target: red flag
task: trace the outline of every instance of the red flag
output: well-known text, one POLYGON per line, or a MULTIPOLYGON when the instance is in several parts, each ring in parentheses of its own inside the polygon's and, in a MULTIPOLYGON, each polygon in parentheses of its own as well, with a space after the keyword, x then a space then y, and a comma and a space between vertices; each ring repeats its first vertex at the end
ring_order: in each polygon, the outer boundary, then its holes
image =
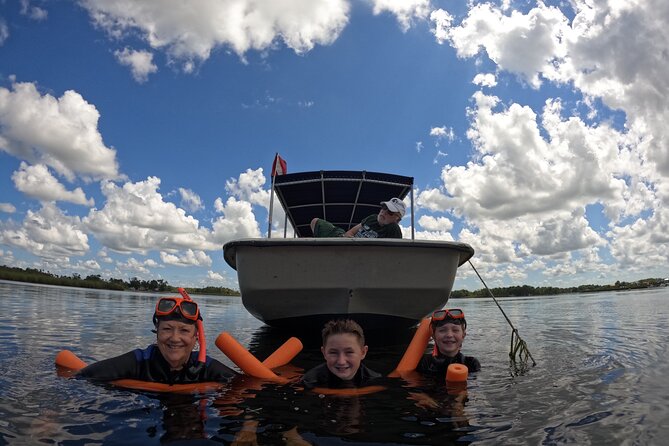
POLYGON ((271 174, 273 178, 276 175, 282 175, 287 173, 287 164, 285 160, 279 156, 277 152, 272 166, 272 170, 271 174))

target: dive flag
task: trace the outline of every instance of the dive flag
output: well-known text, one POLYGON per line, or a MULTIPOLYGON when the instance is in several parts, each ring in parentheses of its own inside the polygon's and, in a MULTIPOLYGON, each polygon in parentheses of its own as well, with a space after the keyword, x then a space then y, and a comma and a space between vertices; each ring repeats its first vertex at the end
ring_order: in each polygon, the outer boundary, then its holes
POLYGON ((274 160, 272 167, 272 172, 271 174, 273 178, 276 175, 282 175, 287 173, 287 164, 285 160, 278 155, 280 154, 277 153, 274 160))

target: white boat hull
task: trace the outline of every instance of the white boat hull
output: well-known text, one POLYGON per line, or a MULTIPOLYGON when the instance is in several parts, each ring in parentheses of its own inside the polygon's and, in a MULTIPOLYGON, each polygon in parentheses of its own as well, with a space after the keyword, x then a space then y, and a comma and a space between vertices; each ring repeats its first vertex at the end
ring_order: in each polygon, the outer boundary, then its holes
POLYGON ((456 242, 342 238, 330 239, 301 238, 297 239, 247 239, 230 242, 224 246, 225 259, 237 272, 243 304, 252 315, 269 325, 294 327, 300 323, 319 324, 333 317, 352 317, 368 326, 389 323, 410 326, 436 309, 442 308, 448 300, 458 267, 473 255, 473 249, 468 245, 456 242))

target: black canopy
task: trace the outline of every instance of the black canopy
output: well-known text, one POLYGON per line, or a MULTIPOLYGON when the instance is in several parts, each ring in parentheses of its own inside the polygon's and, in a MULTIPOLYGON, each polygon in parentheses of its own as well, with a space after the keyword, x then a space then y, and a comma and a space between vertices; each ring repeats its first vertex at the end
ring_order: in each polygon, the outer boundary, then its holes
POLYGON ((413 177, 365 171, 314 171, 279 175, 275 177, 274 190, 290 221, 298 237, 313 237, 309 224, 314 217, 322 218, 346 230, 357 224, 366 216, 380 212, 380 201, 386 201, 393 197, 404 199, 412 189, 413 177))

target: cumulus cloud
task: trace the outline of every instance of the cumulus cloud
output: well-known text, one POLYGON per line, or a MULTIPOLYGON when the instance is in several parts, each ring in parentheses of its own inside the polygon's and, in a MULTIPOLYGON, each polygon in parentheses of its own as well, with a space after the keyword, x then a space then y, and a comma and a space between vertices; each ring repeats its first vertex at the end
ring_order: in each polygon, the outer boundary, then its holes
POLYGON ((503 11, 489 3, 483 3, 472 7, 460 25, 454 27, 452 15, 443 10, 432 11, 430 18, 434 26, 433 32, 439 43, 449 42, 457 51, 457 55, 463 58, 475 56, 482 50, 502 69, 516 73, 531 86, 537 88, 542 84, 539 74, 558 58, 564 55, 563 40, 569 32, 568 21, 558 8, 541 4, 526 14, 513 10, 510 15, 505 15, 503 11))
POLYGON ((259 2, 251 0, 195 0, 185 3, 179 0, 168 0, 157 2, 150 0, 124 0, 111 2, 104 0, 79 0, 96 24, 115 38, 121 38, 138 32, 152 48, 165 50, 171 58, 182 61, 187 71, 192 69, 193 61, 204 61, 209 58, 212 50, 217 47, 228 47, 240 56, 250 50, 264 50, 273 48, 277 42, 282 42, 297 53, 307 52, 317 45, 328 45, 334 41, 348 22, 349 3, 344 0, 310 1, 298 0, 284 0, 268 2, 259 2))
POLYGON ((497 85, 497 81, 495 75, 491 73, 478 73, 474 78, 472 82, 473 84, 486 87, 493 87, 497 85))
POLYGON ((219 243, 224 243, 232 239, 239 238, 245 238, 260 237, 261 233, 250 203, 245 201, 240 201, 233 197, 229 197, 225 204, 220 197, 215 201, 215 209, 224 215, 213 222, 213 239, 219 243))
POLYGON ((117 268, 120 270, 129 272, 131 274, 136 274, 145 275, 150 273, 150 267, 156 267, 156 262, 149 259, 144 261, 140 261, 130 256, 126 261, 122 262, 117 262, 117 268))
POLYGON ((396 16, 402 30, 405 32, 412 26, 414 19, 425 20, 431 12, 430 0, 373 0, 373 13, 377 15, 384 12, 388 12, 396 16))
POLYGON ((18 190, 27 195, 42 201, 65 201, 86 206, 93 206, 95 200, 86 198, 85 194, 81 188, 77 188, 73 191, 69 191, 51 174, 46 166, 42 164, 31 166, 22 161, 19 170, 14 172, 12 176, 15 186, 18 190))
POLYGON ((241 200, 250 202, 252 204, 264 207, 269 209, 270 191, 263 189, 266 180, 261 167, 255 170, 248 169, 243 173, 239 175, 238 179, 232 178, 226 181, 226 191, 231 195, 241 200))
POLYGON ((13 204, 9 203, 0 203, 0 212, 11 213, 12 213, 16 212, 16 208, 13 204))
POLYGON ((0 242, 12 246, 23 249, 39 257, 46 259, 62 261, 69 264, 69 256, 83 256, 89 249, 88 236, 82 229, 79 217, 66 215, 52 203, 45 202, 39 211, 28 210, 22 224, 17 227, 7 227, 0 231, 0 242))
POLYGON ((104 246, 119 252, 139 252, 144 253, 148 250, 161 249, 215 249, 219 247, 209 241, 209 231, 198 226, 200 222, 172 203, 164 201, 158 190, 161 180, 156 177, 150 177, 145 181, 127 182, 121 187, 110 181, 103 181, 100 186, 106 198, 105 206, 99 210, 93 208, 83 220, 86 227, 104 246))
POLYGON ((130 67, 134 79, 139 83, 143 83, 147 81, 150 74, 157 72, 158 68, 153 62, 153 55, 151 52, 147 51, 134 50, 126 47, 122 50, 118 50, 114 52, 115 57, 122 65, 130 67))
POLYGON ((200 196, 193 191, 189 189, 179 188, 179 192, 181 196, 181 201, 180 205, 191 212, 195 212, 204 208, 200 196))
POLYGON ((212 260, 204 251, 194 251, 189 249, 181 255, 177 255, 161 251, 160 254, 161 261, 166 264, 178 266, 201 266, 208 267, 212 265, 212 260))
POLYGON ((224 276, 219 273, 209 270, 207 273, 207 278, 211 280, 218 281, 223 281, 225 280, 224 276))
POLYGON ((77 174, 83 178, 110 179, 119 177, 118 164, 115 150, 105 146, 97 127, 100 115, 94 105, 88 104, 78 92, 68 90, 59 99, 47 94, 41 95, 33 83, 14 83, 11 90, 0 87, 0 149, 30 163, 47 165, 72 182, 77 174))

